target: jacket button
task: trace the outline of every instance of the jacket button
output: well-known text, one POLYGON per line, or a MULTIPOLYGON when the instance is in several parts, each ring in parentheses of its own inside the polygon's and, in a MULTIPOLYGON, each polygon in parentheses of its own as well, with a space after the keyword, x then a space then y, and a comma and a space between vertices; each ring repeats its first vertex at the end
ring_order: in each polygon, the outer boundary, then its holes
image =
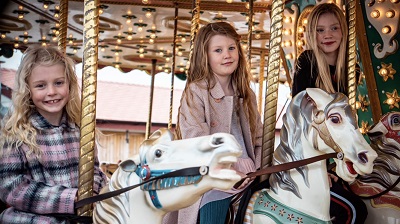
POLYGON ((213 121, 210 123, 211 127, 213 127, 217 126, 217 122, 213 121))
POLYGON ((221 98, 216 98, 214 99, 216 103, 220 103, 221 102, 221 98))

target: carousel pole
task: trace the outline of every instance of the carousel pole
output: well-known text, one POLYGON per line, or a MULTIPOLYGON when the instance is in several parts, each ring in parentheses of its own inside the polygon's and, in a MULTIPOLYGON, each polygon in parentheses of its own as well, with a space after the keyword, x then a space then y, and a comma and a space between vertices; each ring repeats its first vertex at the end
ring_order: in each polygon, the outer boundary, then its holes
POLYGON ((261 53, 260 60, 259 83, 259 87, 258 104, 258 110, 260 114, 262 109, 263 95, 263 88, 264 76, 265 58, 265 52, 264 49, 261 53))
MULTIPOLYGON (((96 104, 97 79, 98 45, 98 36, 99 32, 98 28, 99 22, 98 6, 101 0, 84 0, 84 24, 83 43, 84 49, 83 56, 82 93, 82 106, 80 132, 81 132, 80 141, 79 179, 78 194, 78 200, 79 200, 93 196, 94 168, 94 162, 95 155, 94 151, 95 145, 96 104)), ((90 204, 78 209, 78 215, 83 216, 92 216, 93 209, 90 204)))
POLYGON ((346 8, 347 12, 346 14, 348 18, 349 29, 348 38, 348 56, 347 54, 348 60, 347 68, 348 78, 348 91, 349 103, 353 109, 354 110, 356 110, 356 88, 357 84, 356 75, 356 23, 356 1, 354 0, 349 0, 348 4, 348 8, 346 8))
POLYGON ((59 19, 60 27, 58 37, 58 47, 65 55, 66 51, 66 46, 67 42, 66 37, 67 39, 68 13, 68 0, 61 0, 60 3, 60 21, 59 19))
MULTIPOLYGON (((272 165, 272 160, 274 149, 275 136, 276 118, 277 103, 278 93, 278 81, 280 70, 280 47, 282 39, 282 35, 284 2, 281 0, 273 0, 272 4, 271 17, 271 29, 270 49, 268 59, 268 67, 267 82, 266 97, 264 109, 263 139, 262 150, 262 155, 261 168, 263 169, 272 165)), ((261 181, 268 179, 269 175, 261 175, 261 181)))
POLYGON ((252 43, 253 19, 253 13, 254 15, 253 8, 253 0, 249 0, 249 7, 248 14, 249 18, 248 25, 247 49, 247 62, 249 67, 247 68, 251 69, 251 55, 252 43))
POLYGON ((174 25, 173 44, 173 54, 171 70, 172 75, 171 76, 171 84, 170 101, 169 116, 168 129, 170 129, 172 128, 172 124, 173 106, 173 101, 174 83, 175 70, 176 54, 176 41, 177 31, 178 13, 178 7, 176 2, 175 4, 175 8, 174 25))
POLYGON ((148 139, 150 135, 151 130, 152 114, 153 101, 154 89, 154 84, 156 72, 156 65, 157 59, 152 59, 152 63, 151 80, 150 100, 149 107, 149 112, 148 119, 146 124, 146 128, 145 139, 148 139))
POLYGON ((193 53, 194 41, 196 35, 199 28, 200 14, 200 0, 193 0, 192 9, 191 31, 190 49, 188 61, 187 66, 187 70, 189 70, 190 66, 190 61, 193 53))

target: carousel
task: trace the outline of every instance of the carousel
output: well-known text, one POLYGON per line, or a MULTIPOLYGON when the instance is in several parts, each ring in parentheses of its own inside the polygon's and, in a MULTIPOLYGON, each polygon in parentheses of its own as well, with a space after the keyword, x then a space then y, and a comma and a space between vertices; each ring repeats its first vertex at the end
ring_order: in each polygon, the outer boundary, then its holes
MULTIPOLYGON (((323 214, 323 207, 313 204, 320 194, 325 205, 329 205, 329 195, 323 195, 330 188, 324 181, 315 177, 327 172, 326 166, 319 166, 323 160, 334 157, 337 171, 350 162, 357 172, 357 178, 338 171, 339 176, 348 182, 347 188, 363 199, 368 209, 367 223, 400 223, 400 70, 399 57, 400 0, 336 0, 287 1, 277 0, 112 0, 9 0, 2 9, 0 15, 0 56, 11 58, 16 50, 23 52, 29 45, 57 46, 66 54, 82 64, 82 90, 81 155, 79 166, 78 216, 88 217, 96 223, 160 223, 165 213, 189 206, 210 189, 230 189, 240 180, 239 176, 228 168, 240 154, 236 140, 229 135, 214 135, 189 140, 174 140, 171 108, 167 127, 156 131, 151 131, 152 121, 154 80, 158 72, 172 73, 170 96, 166 96, 172 108, 174 93, 174 76, 185 81, 193 49, 193 45, 198 29, 208 23, 222 21, 230 23, 241 36, 241 46, 246 54, 248 66, 258 87, 258 109, 263 118, 262 163, 260 170, 247 176, 260 176, 260 183, 269 181, 271 188, 256 189, 242 211, 231 223, 287 223, 290 217, 291 223, 329 222, 329 214, 323 214), (145 139, 137 156, 109 166, 110 182, 100 197, 92 197, 93 176, 87 175, 93 168, 96 114, 97 70, 110 65, 124 72, 139 69, 151 76, 149 112, 145 133, 145 139), (279 144, 275 145, 276 118, 282 116, 277 107, 278 89, 281 84, 291 86, 297 57, 307 48, 305 32, 308 16, 315 5, 327 2, 336 3, 345 13, 349 29, 346 57, 346 70, 348 74, 348 95, 333 96, 319 89, 310 89, 288 101, 288 110, 284 112, 279 144), (159 160, 152 160, 152 151, 158 144, 168 145, 167 151, 177 157, 164 158, 159 155, 168 171, 157 175, 143 175, 144 164, 150 173, 157 172, 159 160), (211 142, 207 149, 192 150, 185 158, 200 158, 178 167, 173 165, 187 145, 204 146, 203 142, 211 142), (267 214, 265 206, 266 201, 300 212, 267 214), (343 124, 332 126, 326 113, 333 108, 342 112, 343 124), (230 154, 223 164, 218 163, 224 155, 210 155, 203 152, 212 150, 219 151, 228 148, 230 154), (295 188, 281 189, 282 179, 293 179, 295 188), (284 158, 299 158, 296 153, 308 155, 298 161, 284 158), (326 142, 322 147, 308 147, 316 142, 326 142), (315 134, 306 132, 311 125, 318 130, 315 134), (173 195, 196 195, 190 199, 183 196, 177 198, 173 195), (295 136, 312 136, 298 141, 295 136), (304 107, 304 95, 311 103, 304 107), (190 175, 182 174, 181 170, 189 170, 190 175), (265 194, 274 194, 272 198, 265 198, 265 194), (323 112, 315 114, 311 108, 323 112), (347 145, 356 142, 356 147, 347 145), (184 182, 188 184, 166 184, 184 182), (354 113, 358 116, 348 116, 354 113)), ((2 94, 9 88, 1 85, 2 94)))

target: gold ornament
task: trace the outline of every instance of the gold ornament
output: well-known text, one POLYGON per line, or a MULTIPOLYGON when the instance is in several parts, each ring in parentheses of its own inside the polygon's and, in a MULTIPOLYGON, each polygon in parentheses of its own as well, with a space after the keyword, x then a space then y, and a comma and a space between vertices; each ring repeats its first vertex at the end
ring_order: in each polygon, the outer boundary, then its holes
POLYGON ((367 121, 361 121, 361 127, 359 128, 360 132, 364 135, 369 131, 370 127, 371 127, 367 121))
POLYGON ((384 81, 386 82, 388 79, 389 78, 394 79, 394 75, 396 72, 396 70, 392 68, 392 64, 391 63, 387 64, 386 64, 382 62, 381 64, 381 68, 378 72, 380 76, 382 76, 384 81))
POLYGON ((389 109, 393 109, 394 107, 399 108, 400 97, 398 96, 397 89, 395 89, 392 93, 388 92, 386 94, 387 98, 383 103, 387 104, 389 105, 389 109))
POLYGON ((371 104, 369 103, 371 102, 367 101, 366 96, 358 95, 358 100, 360 100, 356 102, 356 107, 357 109, 361 109, 362 112, 368 111, 367 107, 371 104))

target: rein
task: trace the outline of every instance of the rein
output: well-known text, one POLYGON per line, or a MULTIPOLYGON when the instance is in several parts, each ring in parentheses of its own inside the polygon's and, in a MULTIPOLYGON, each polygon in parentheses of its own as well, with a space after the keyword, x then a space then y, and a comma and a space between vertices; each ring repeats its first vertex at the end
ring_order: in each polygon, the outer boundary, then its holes
POLYGON ((75 203, 75 209, 77 209, 89 204, 110 198, 126 192, 133 189, 145 184, 161 179, 173 177, 186 176, 196 176, 200 175, 204 176, 204 175, 208 174, 208 166, 202 166, 200 167, 194 167, 177 170, 158 176, 153 177, 143 181, 141 183, 137 184, 117 190, 94 196, 90 197, 80 200, 75 203))
POLYGON ((234 187, 236 188, 240 186, 246 178, 256 177, 258 176, 284 171, 295 168, 307 165, 318 161, 327 159, 332 158, 336 158, 340 159, 341 155, 340 153, 334 152, 335 153, 330 153, 317 156, 308 158, 306 159, 295 161, 290 162, 267 167, 257 171, 248 173, 247 175, 238 182, 236 183, 234 187))

